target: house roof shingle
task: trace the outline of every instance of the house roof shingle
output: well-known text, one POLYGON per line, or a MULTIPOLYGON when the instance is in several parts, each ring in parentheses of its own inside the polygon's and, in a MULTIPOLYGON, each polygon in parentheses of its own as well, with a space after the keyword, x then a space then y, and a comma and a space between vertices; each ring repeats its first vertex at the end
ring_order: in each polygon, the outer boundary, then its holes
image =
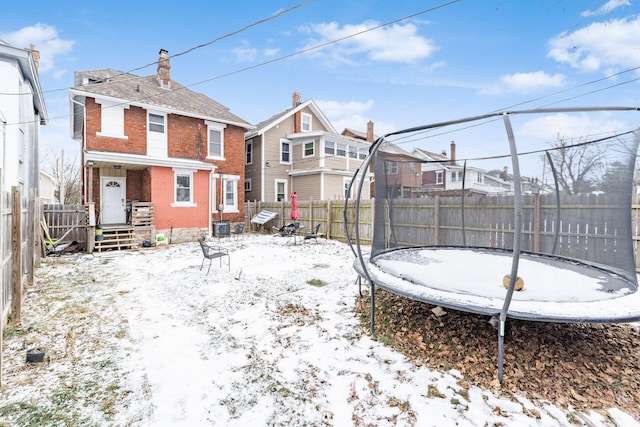
POLYGON ((161 108, 175 111, 182 114, 192 115, 239 126, 249 129, 255 128, 250 123, 230 112, 228 108, 205 95, 191 90, 172 79, 170 88, 164 88, 160 86, 156 75, 146 76, 138 76, 106 68, 79 72, 76 73, 76 86, 71 90, 88 96, 93 95, 120 99, 129 103, 161 108), (82 84, 82 79, 88 79, 89 84, 82 84))

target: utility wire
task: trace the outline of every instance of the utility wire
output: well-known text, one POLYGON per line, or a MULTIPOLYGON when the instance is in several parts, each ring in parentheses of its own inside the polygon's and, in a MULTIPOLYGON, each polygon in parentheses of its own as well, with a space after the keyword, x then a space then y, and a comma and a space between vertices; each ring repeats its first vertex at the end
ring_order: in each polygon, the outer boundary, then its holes
MULTIPOLYGON (((228 38, 246 31, 249 29, 276 19, 290 12, 305 6, 314 1, 315 0, 307 0, 306 2, 295 5, 279 12, 267 18, 264 18, 247 25, 239 29, 215 38, 211 40, 170 56, 167 59, 175 58, 184 55, 213 44, 224 39, 228 38)), ((154 62, 132 69, 126 72, 121 72, 109 77, 110 78, 131 74, 133 72, 148 68, 157 64, 157 62, 154 62)), ((66 88, 55 89, 41 92, 44 93, 53 93, 67 90, 70 88, 66 87, 66 88)), ((2 95, 11 95, 7 93, 0 93, 2 95)), ((19 94, 10 94, 13 95, 21 95, 19 94)))
MULTIPOLYGON (((445 3, 408 15, 375 26, 343 37, 322 43, 318 45, 296 51, 292 53, 257 64, 240 69, 187 85, 173 91, 174 92, 183 89, 187 89, 198 85, 230 76, 277 62, 340 42, 350 38, 355 37, 374 30, 381 28, 445 7, 449 6, 462 0, 452 0, 445 3)), ((61 118, 68 118, 70 115, 62 115, 64 116, 50 117, 50 121, 61 118)), ((152 99, 158 96, 163 96, 163 93, 157 95, 153 95, 140 100, 147 100, 152 99)), ((113 105, 113 107, 120 105, 127 105, 126 101, 121 103, 113 105)), ((184 54, 198 47, 186 51, 175 55, 184 54)))

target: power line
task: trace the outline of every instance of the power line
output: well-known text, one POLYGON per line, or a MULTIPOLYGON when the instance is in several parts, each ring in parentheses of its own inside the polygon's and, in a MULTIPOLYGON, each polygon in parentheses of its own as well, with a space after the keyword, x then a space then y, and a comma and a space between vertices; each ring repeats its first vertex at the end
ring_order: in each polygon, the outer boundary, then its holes
MULTIPOLYGON (((185 85, 180 88, 174 90, 173 92, 183 89, 187 89, 195 86, 237 74, 277 62, 340 42, 363 34, 381 28, 430 12, 449 6, 462 0, 452 0, 445 3, 408 15, 375 26, 343 37, 322 43, 318 45, 296 51, 292 53, 267 61, 227 73, 223 74, 188 85, 185 85)), ((164 95, 164 93, 159 94, 140 99, 141 100, 147 100, 164 95)), ((62 118, 68 118, 69 114, 64 116, 50 117, 50 121, 62 118)), ((126 101, 118 104, 114 104, 112 107, 128 104, 126 101)), ((179 54, 183 54, 196 48, 192 48, 179 54)), ((30 121, 16 124, 30 123, 30 121)), ((301 7, 302 4, 296 7, 301 7)), ((135 78, 139 78, 137 75, 135 78)))
MULTIPOLYGON (((218 37, 205 43, 200 44, 178 53, 170 56, 166 59, 170 59, 187 54, 198 49, 208 46, 222 40, 241 33, 251 28, 276 19, 283 15, 313 2, 315 0, 307 0, 306 2, 298 4, 277 13, 267 18, 264 18, 247 25, 239 29, 218 37)), ((141 70, 157 64, 157 62, 154 62, 132 69, 126 72, 121 72, 109 77, 112 78, 124 75, 131 74, 132 72, 141 70)), ((53 93, 67 90, 70 88, 68 87, 44 91, 41 93, 53 93)), ((0 93, 0 95, 21 95, 18 93, 0 93)))

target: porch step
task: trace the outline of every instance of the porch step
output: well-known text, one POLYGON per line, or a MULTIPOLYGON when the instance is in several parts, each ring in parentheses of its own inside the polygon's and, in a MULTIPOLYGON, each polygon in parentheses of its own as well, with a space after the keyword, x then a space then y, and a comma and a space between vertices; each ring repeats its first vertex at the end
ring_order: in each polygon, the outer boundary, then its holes
POLYGON ((136 246, 133 231, 133 227, 127 226, 103 226, 103 240, 95 240, 95 251, 100 252, 107 250, 120 250, 131 249, 136 246))

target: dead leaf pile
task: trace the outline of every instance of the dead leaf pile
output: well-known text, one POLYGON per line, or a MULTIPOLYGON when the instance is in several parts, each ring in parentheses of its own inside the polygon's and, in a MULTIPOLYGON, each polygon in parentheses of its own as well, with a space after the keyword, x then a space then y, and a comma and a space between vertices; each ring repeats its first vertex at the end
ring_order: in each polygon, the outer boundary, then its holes
MULTIPOLYGON (((435 315, 434 306, 411 300, 382 290, 376 290, 375 338, 397 349, 418 364, 444 371, 455 369, 461 372, 465 380, 480 387, 506 394, 514 393, 535 401, 548 401, 566 408, 570 406, 584 412, 593 410, 605 413, 607 409, 616 407, 640 420, 640 332, 631 324, 570 324, 508 320, 504 348, 504 381, 497 391, 497 330, 489 323, 490 317, 446 309, 446 315, 435 315)), ((368 329, 370 324, 370 298, 366 296, 358 299, 356 306, 362 326, 368 329)))

